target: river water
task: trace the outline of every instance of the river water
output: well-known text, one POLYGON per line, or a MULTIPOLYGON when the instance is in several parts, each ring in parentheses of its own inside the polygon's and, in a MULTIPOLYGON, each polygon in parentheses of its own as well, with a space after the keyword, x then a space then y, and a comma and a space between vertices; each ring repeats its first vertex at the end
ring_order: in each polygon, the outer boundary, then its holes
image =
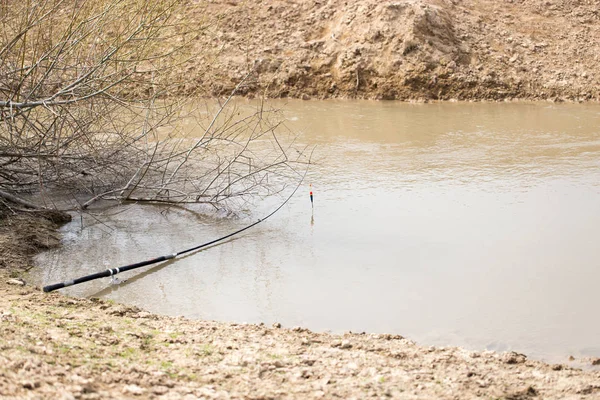
MULTIPOLYGON (((416 104, 358 101, 291 101, 275 103, 285 108, 288 127, 299 133, 302 144, 316 145, 313 165, 304 185, 292 200, 270 219, 230 241, 201 252, 151 268, 118 275, 129 280, 121 285, 108 285, 108 278, 65 289, 69 295, 105 297, 160 313, 212 320, 304 326, 317 331, 388 332, 402 334, 424 345, 457 345, 477 350, 515 350, 546 361, 565 362, 568 357, 600 357, 600 245, 600 105, 529 104, 416 104), (314 187, 314 210, 308 197, 309 183, 314 187)), ((277 200, 259 202, 251 214, 236 218, 201 215, 185 209, 132 205, 109 209, 101 216, 77 218, 64 228, 64 247, 39 256, 33 278, 45 285, 180 250, 222 236, 268 213, 277 200)))

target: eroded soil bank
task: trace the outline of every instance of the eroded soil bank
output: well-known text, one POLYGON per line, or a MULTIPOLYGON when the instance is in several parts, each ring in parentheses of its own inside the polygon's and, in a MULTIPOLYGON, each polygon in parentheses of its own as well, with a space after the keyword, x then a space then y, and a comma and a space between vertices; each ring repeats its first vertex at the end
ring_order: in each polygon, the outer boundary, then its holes
POLYGON ((228 95, 250 70, 255 72, 239 90, 239 94, 305 98, 353 98, 419 100, 471 100, 542 99, 575 101, 600 100, 600 75, 597 67, 600 60, 600 17, 597 0, 545 0, 403 0, 399 1, 357 0, 290 0, 248 1, 214 0, 191 12, 193 20, 215 22, 198 41, 198 53, 212 55, 201 62, 189 63, 182 72, 187 78, 178 93, 202 93, 228 95))

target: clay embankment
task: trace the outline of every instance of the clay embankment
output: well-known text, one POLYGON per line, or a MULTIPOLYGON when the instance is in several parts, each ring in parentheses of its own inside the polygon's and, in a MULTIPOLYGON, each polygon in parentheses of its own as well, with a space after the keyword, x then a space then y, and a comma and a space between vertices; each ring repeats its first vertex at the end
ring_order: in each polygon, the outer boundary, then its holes
POLYGON ((401 99, 428 100, 467 100, 542 99, 578 101, 600 100, 600 10, 596 0, 506 0, 414 0, 386 1, 300 0, 248 2, 213 0, 197 18, 213 18, 220 14, 220 19, 198 43, 198 52, 206 53, 208 48, 218 54, 217 62, 210 56, 203 62, 188 65, 185 71, 186 83, 179 88, 181 93, 229 94, 238 82, 254 67, 256 73, 239 92, 250 96, 266 92, 268 97, 401 99))

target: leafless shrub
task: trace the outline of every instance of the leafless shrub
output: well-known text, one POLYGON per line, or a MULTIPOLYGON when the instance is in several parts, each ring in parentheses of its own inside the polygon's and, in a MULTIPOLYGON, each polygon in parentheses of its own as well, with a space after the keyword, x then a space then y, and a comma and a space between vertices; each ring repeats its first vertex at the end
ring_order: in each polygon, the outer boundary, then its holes
MULTIPOLYGON (((301 161, 301 154, 282 144, 278 136, 283 131, 276 113, 259 103, 252 112, 232 107, 231 98, 198 114, 188 98, 179 97, 177 91, 183 76, 179 68, 199 56, 192 51, 194 41, 211 26, 207 23, 200 26, 186 22, 185 15, 191 5, 172 0, 152 2, 140 0, 49 0, 37 2, 2 2, 0 11, 0 194, 38 193, 40 201, 47 203, 44 194, 51 190, 67 190, 82 199, 82 209, 101 198, 124 200, 171 202, 204 202, 217 206, 258 194, 269 194, 280 189, 295 172, 291 163, 301 161), (194 135, 189 135, 191 116, 197 124, 194 135)), ((250 73, 236 90, 253 77, 250 73)))

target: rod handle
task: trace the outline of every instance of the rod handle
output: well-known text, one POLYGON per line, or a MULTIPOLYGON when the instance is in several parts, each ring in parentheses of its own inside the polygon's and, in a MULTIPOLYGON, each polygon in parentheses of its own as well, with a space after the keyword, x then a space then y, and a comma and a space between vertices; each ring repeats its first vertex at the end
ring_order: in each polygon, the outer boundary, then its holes
POLYGON ((47 292, 46 293, 54 291, 65 287, 65 283, 64 282, 60 282, 62 283, 58 283, 49 285, 43 287, 43 292, 47 292))

